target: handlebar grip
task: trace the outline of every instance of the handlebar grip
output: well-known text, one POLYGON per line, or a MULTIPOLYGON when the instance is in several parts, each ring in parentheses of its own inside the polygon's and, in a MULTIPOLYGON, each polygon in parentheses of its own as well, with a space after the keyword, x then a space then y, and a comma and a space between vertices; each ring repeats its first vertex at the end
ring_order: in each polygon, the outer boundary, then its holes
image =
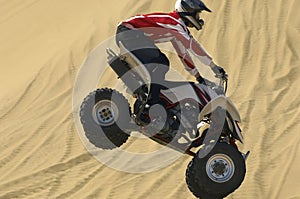
POLYGON ((226 73, 224 74, 216 74, 215 77, 223 80, 227 80, 228 79, 228 75, 226 73))

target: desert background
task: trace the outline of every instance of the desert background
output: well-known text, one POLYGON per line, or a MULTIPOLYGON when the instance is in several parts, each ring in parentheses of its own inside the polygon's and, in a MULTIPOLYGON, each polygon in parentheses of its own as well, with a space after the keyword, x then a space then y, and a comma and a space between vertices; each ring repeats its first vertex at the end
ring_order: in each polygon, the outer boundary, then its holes
MULTIPOLYGON (((124 0, 120 1, 114 0, 107 1, 93 0, 0 0, 0 172, 0 199, 21 198, 88 198, 111 199, 180 199, 195 198, 185 184, 185 169, 191 157, 184 155, 172 164, 157 171, 137 174, 118 171, 108 167, 98 161, 85 149, 75 127, 72 112, 72 92, 78 71, 89 53, 100 43, 114 35, 118 22, 139 13, 158 12, 168 12, 173 10, 175 0, 124 0)), ((214 12, 201 15, 207 24, 201 32, 191 31, 195 38, 200 42, 219 65, 223 66, 229 75, 229 88, 228 95, 238 108, 242 117, 242 126, 246 143, 240 148, 244 151, 252 150, 247 162, 247 175, 241 187, 227 198, 232 199, 300 199, 300 97, 300 25, 300 0, 205 0, 206 5, 214 12)), ((151 150, 157 148, 157 144, 151 141, 136 144, 129 140, 128 144, 137 151, 151 150)))

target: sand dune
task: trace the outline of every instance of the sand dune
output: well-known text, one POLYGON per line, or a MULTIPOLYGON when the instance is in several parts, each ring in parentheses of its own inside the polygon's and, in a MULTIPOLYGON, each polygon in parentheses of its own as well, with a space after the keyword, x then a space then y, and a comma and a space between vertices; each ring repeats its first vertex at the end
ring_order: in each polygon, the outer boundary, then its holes
MULTIPOLYGON (((171 11, 176 0, 168 1, 151 0, 137 1, 130 0, 102 2, 94 0, 87 1, 33 0, 20 1, 14 0, 0 0, 0 116, 0 198, 90 198, 113 199, 194 198, 186 186, 184 176, 186 167, 191 158, 187 156, 183 156, 169 166, 150 173, 135 174, 118 171, 105 166, 90 155, 84 147, 77 133, 72 116, 72 92, 77 73, 88 54, 99 44, 115 34, 116 23, 135 14, 159 11, 171 11)), ((223 1, 205 1, 213 11, 211 14, 203 14, 206 24, 204 31, 192 32, 214 58, 215 62, 223 66, 230 76, 229 96, 239 109, 242 117, 242 127, 245 134, 245 145, 241 147, 252 152, 247 162, 247 176, 241 187, 227 198, 250 199, 258 198, 265 199, 293 199, 300 198, 300 176, 299 172, 300 158, 299 86, 300 82, 300 16, 299 11, 300 1, 296 0, 285 1, 281 0, 223 1)), ((130 139, 125 147, 135 151, 150 151, 160 147, 152 141, 145 140, 135 143, 130 139)))

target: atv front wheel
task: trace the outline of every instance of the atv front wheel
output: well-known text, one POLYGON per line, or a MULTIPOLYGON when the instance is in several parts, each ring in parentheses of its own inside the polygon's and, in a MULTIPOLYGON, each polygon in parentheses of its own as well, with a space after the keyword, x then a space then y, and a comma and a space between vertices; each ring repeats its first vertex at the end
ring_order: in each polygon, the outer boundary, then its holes
POLYGON ((191 161, 188 166, 187 168, 186 175, 186 182, 188 186, 188 187, 193 194, 198 198, 205 199, 223 199, 223 197, 221 195, 213 194, 208 193, 199 186, 198 182, 195 178, 195 174, 192 165, 193 162, 191 161))
POLYGON ((195 196, 200 197, 202 193, 212 194, 216 195, 220 197, 224 197, 230 194, 240 186, 244 179, 246 171, 244 158, 237 148, 233 146, 226 143, 216 143, 212 150, 203 158, 199 158, 199 151, 197 154, 189 164, 186 173, 186 179, 188 187, 195 196))
POLYGON ((112 149, 120 146, 125 143, 130 135, 125 132, 128 125, 130 121, 130 114, 131 116, 130 108, 128 102, 122 94, 116 91, 111 89, 106 88, 104 89, 98 89, 88 95, 84 100, 81 106, 80 111, 80 119, 87 138, 92 144, 99 148, 104 149, 112 149))

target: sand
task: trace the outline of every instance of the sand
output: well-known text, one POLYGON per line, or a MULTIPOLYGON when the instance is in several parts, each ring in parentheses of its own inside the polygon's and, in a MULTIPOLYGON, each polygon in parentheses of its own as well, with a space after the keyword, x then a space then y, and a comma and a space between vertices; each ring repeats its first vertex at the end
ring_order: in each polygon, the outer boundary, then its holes
MULTIPOLYGON (((80 68, 89 53, 100 43, 113 36, 118 22, 135 14, 160 11, 167 12, 172 10, 175 1, 146 0, 142 1, 124 0, 120 1, 112 0, 104 3, 96 0, 83 1, 79 0, 68 1, 54 0, 28 0, 24 1, 10 0, 0 0, 0 137, 0 198, 88 198, 111 199, 141 199, 176 198, 181 199, 194 198, 186 186, 184 176, 186 167, 191 157, 184 155, 170 165, 157 171, 137 174, 119 171, 108 167, 95 159, 85 148, 76 130, 72 113, 72 94, 76 78, 80 68)), ((300 199, 300 133, 299 110, 300 60, 300 16, 299 12, 300 0, 286 0, 220 1, 206 1, 207 6, 214 11, 209 14, 202 14, 207 24, 201 32, 192 31, 196 39, 202 44, 217 63, 225 68, 229 75, 230 84, 228 94, 239 110, 242 117, 242 127, 246 143, 240 147, 244 151, 251 150, 251 154, 247 162, 247 175, 241 187, 227 198, 232 199, 300 199)), ((131 139, 126 144, 136 151, 150 151, 161 147, 155 143, 147 140, 136 143, 131 139)))

